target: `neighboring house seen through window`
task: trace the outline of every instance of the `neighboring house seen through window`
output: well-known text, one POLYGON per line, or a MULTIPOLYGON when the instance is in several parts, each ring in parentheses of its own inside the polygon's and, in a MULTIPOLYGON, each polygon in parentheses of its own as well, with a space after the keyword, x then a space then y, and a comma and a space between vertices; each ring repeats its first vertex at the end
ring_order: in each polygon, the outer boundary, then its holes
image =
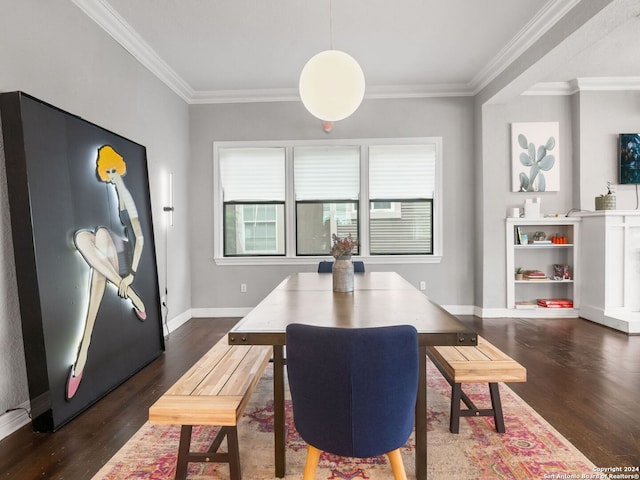
POLYGON ((214 144, 215 199, 214 230, 216 240, 214 255, 217 261, 242 257, 272 259, 276 263, 287 263, 287 259, 329 256, 332 234, 357 237, 361 244, 354 254, 374 258, 395 258, 394 262, 439 260, 441 253, 441 138, 421 138, 420 139, 348 140, 317 142, 221 142, 214 144))

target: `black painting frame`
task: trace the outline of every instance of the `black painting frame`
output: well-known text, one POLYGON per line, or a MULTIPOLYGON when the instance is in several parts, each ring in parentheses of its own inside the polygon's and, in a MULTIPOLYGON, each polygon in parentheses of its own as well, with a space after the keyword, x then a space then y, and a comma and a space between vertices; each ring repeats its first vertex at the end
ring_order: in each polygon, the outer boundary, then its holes
POLYGON ((33 428, 37 431, 55 431, 159 356, 164 349, 164 342, 146 153, 145 147, 83 119, 21 92, 0 93, 0 111, 15 264, 33 428), (122 278, 132 275, 125 283, 106 281, 90 336, 86 334, 94 279, 100 276, 75 245, 78 230, 97 232, 99 227, 129 233, 122 219, 122 204, 134 204, 139 233, 132 245, 139 241, 141 251, 138 264, 121 273, 122 278), (99 178, 97 163, 101 147, 109 147, 126 161, 126 172, 122 177, 128 188, 116 191, 115 183, 99 178), (79 364, 80 339, 89 338, 88 351, 82 372, 75 377, 73 368, 79 364), (133 304, 134 290, 139 300, 137 306, 133 304), (69 394, 71 382, 76 390, 69 394))

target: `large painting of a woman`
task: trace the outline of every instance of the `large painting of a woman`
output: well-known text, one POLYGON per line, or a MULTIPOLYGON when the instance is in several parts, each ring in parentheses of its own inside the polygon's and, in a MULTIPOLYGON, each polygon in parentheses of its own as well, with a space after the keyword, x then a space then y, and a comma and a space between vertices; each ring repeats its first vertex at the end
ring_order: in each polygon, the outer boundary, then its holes
POLYGON ((0 93, 1 136, 0 146, 4 153, 23 341, 33 428, 37 431, 55 431, 162 354, 164 343, 147 156, 145 146, 21 92, 0 93))
POLYGON ((113 185, 117 194, 119 216, 123 227, 117 232, 105 226, 99 226, 93 230, 85 229, 78 230, 74 236, 74 244, 91 269, 88 304, 85 321, 84 331, 78 351, 77 359, 71 367, 66 391, 67 399, 71 399, 79 388, 87 358, 92 335, 99 308, 108 282, 115 286, 120 297, 131 301, 133 312, 138 319, 144 321, 146 317, 144 302, 136 293, 134 283, 137 268, 141 257, 144 240, 137 209, 132 196, 126 186, 123 178, 126 174, 126 164, 122 156, 110 145, 104 145, 97 150, 96 173, 99 180, 113 185))

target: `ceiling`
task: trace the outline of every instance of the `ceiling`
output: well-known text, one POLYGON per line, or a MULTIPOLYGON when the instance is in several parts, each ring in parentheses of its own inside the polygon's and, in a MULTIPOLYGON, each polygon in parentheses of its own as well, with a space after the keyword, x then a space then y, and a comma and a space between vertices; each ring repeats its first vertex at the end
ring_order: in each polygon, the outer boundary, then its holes
MULTIPOLYGON (((71 0, 160 78, 190 103, 285 100, 296 100, 298 77, 306 61, 320 51, 332 48, 345 51, 358 60, 365 74, 368 97, 401 96, 473 95, 499 74, 521 53, 547 32, 581 0, 393 0, 178 0, 71 0)), ((604 39, 593 39, 594 44, 543 77, 546 82, 566 82, 580 76, 640 76, 639 17, 632 17, 622 25, 610 30, 604 39)))

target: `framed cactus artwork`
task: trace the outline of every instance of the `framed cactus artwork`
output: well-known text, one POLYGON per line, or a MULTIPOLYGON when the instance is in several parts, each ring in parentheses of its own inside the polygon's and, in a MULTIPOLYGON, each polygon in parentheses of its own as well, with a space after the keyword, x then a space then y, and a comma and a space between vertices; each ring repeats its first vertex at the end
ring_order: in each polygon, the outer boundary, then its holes
POLYGON ((534 192, 559 191, 560 184, 559 165, 559 122, 528 122, 524 123, 511 123, 512 154, 512 192, 534 192))

